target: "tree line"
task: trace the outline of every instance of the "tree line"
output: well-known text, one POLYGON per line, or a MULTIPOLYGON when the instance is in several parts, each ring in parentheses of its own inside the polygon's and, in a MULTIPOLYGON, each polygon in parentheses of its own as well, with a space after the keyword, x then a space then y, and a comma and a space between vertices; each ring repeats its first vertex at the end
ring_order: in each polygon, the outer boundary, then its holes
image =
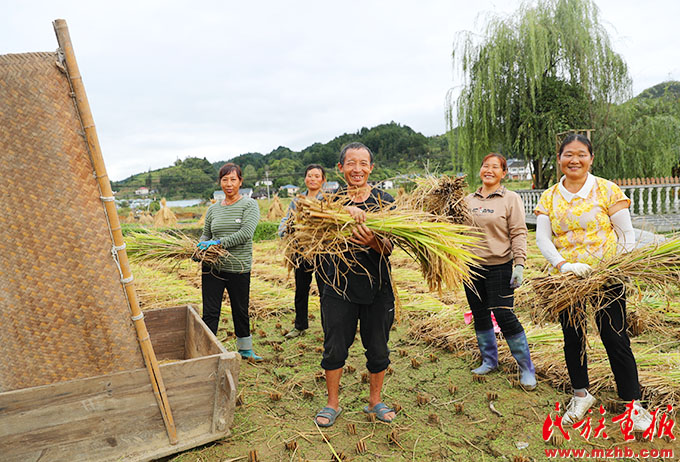
MULTIPOLYGON (((313 163, 326 167, 329 180, 340 180, 336 168, 340 151, 343 145, 352 141, 360 141, 369 147, 376 155, 376 166, 370 178, 378 181, 408 173, 431 171, 455 173, 448 145, 448 138, 444 135, 426 137, 407 126, 392 122, 369 128, 364 127, 354 133, 345 133, 326 143, 317 142, 297 152, 282 146, 266 154, 258 153, 246 153, 228 160, 243 168, 244 186, 263 190, 267 187, 261 183, 257 188, 255 184, 269 178, 273 190, 290 183, 303 188, 303 177, 306 166, 313 163)), ((216 178, 220 168, 227 160, 212 163, 205 158, 189 157, 183 160, 177 160, 173 166, 134 175, 124 180, 112 183, 113 188, 127 196, 142 185, 170 199, 177 199, 199 197, 209 198, 218 187, 216 178)))
POLYGON ((621 178, 667 176, 680 170, 680 82, 664 82, 631 99, 632 83, 624 58, 613 50, 609 36, 600 21, 598 5, 589 0, 540 0, 523 4, 514 14, 506 16, 489 15, 482 35, 476 31, 459 34, 454 49, 454 65, 461 73, 462 90, 459 96, 449 98, 448 127, 458 129, 450 133, 454 162, 471 174, 476 171, 483 156, 492 151, 528 159, 532 163, 536 186, 543 189, 557 180, 555 155, 560 136, 571 130, 590 130, 595 156, 593 172, 607 178, 621 178))

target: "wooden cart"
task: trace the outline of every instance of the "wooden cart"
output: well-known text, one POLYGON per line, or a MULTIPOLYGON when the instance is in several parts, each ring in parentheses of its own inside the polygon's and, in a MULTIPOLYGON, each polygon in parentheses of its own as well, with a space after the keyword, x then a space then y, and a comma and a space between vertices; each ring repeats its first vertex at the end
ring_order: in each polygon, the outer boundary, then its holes
POLYGON ((0 55, 0 242, 0 462, 147 461, 228 436, 234 413, 240 355, 225 350, 190 306, 141 312, 136 294, 112 192, 91 113, 65 21, 57 20, 54 25, 60 47, 57 52, 0 55))
POLYGON ((147 461, 226 437, 233 419, 240 357, 236 352, 227 352, 190 306, 145 311, 146 322, 161 370, 177 427, 178 445, 170 445, 164 424, 158 410, 147 372, 144 368, 0 393, 0 458, 3 462, 62 461, 147 461))

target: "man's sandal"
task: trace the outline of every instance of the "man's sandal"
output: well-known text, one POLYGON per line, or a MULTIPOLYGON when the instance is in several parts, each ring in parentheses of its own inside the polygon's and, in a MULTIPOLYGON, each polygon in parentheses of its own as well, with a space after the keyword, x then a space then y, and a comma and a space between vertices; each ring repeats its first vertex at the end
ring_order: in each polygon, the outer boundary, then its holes
POLYGON ((330 407, 325 407, 317 413, 314 419, 316 424, 320 427, 329 427, 333 425, 336 419, 342 411, 342 409, 340 406, 337 411, 330 407), (318 421, 319 416, 323 418, 328 419, 328 423, 322 423, 318 421))
POLYGON ((381 402, 376 404, 372 409, 367 406, 364 407, 364 412, 368 414, 375 414, 377 419, 384 422, 391 423, 397 415, 391 419, 386 418, 385 415, 391 412, 395 412, 396 415, 395 410, 390 408, 384 403, 381 402))

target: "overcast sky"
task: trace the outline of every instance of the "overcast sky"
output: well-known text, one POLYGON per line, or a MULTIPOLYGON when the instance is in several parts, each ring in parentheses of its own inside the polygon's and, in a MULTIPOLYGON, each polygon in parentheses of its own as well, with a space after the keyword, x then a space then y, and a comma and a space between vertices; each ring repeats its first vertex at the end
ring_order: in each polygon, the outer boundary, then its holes
MULTIPOLYGON (((340 134, 394 120, 426 135, 445 133, 446 92, 460 84, 460 76, 453 68, 451 54, 457 31, 480 31, 485 13, 509 14, 517 8, 519 1, 464 0, 380 1, 221 1, 121 0, 113 2, 0 0, 0 54, 56 50, 57 45, 51 23, 52 19, 66 18, 93 113, 110 178, 116 181, 143 171, 164 167, 190 155, 219 161, 247 152, 267 153, 281 145, 298 151, 315 142, 326 142, 340 134)), ((680 42, 677 21, 680 16, 680 1, 597 0, 615 48, 628 63, 635 93, 669 78, 680 80, 680 42)))

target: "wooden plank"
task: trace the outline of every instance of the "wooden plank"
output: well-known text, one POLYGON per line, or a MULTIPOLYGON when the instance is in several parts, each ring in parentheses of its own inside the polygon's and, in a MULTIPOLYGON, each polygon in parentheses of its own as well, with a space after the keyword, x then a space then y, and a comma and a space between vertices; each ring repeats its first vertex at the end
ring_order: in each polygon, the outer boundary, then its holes
MULTIPOLYGON (((237 377, 239 364, 235 353, 224 355, 226 359, 216 356, 200 358, 163 365, 161 369, 168 389, 168 397, 177 422, 180 445, 168 449, 167 436, 149 384, 146 370, 142 369, 100 377, 61 383, 55 386, 39 387, 38 398, 29 399, 30 389, 0 394, 0 443, 3 460, 29 461, 39 453, 40 461, 61 460, 78 461, 103 460, 117 460, 124 456, 126 460, 149 460, 141 455, 137 459, 127 456, 134 452, 141 454, 169 454, 187 447, 186 441, 211 441, 227 434, 227 427, 220 432, 211 432, 214 409, 216 375, 219 363, 223 362, 227 369, 234 366, 237 377), (48 387, 57 392, 57 398, 47 392, 48 387)), ((233 419, 233 410, 226 420, 233 419)))
POLYGON ((187 328, 185 346, 185 358, 187 359, 204 356, 226 353, 227 351, 205 324, 192 307, 187 307, 187 328))
MULTIPOLYGON (((60 400, 45 406, 41 400, 23 408, 21 412, 12 412, 11 408, 3 412, 3 420, 7 425, 0 429, 0 439, 12 444, 45 444, 50 438, 50 434, 56 434, 54 440, 68 439, 69 435, 62 432, 71 432, 76 436, 79 432, 102 431, 125 431, 132 420, 136 424, 145 419, 145 423, 149 423, 160 417, 145 368, 129 373, 118 373, 108 384, 98 380, 82 379, 71 383, 76 390, 84 390, 90 398, 83 400, 78 398, 81 394, 76 391, 69 396, 75 399, 60 400), (89 392, 88 388, 93 387, 102 391, 98 394, 89 392), (130 415, 126 418, 114 418, 117 414, 130 415), (107 421, 105 426, 99 425, 103 421, 107 421), (138 411, 138 417, 132 417, 138 411)), ((207 357, 190 361, 164 365, 162 371, 165 380, 172 385, 172 391, 168 393, 171 406, 183 402, 184 394, 203 395, 196 399, 195 406, 205 406, 209 410, 208 415, 212 414, 214 387, 214 377, 217 367, 217 357, 207 357), (203 401, 208 401, 210 405, 204 405, 203 401)))
POLYGON ((184 359, 186 323, 187 315, 187 306, 174 307, 148 310, 144 312, 147 327, 156 356, 159 360, 174 359, 184 359))
POLYGON ((240 366, 240 357, 227 359, 221 356, 218 366, 215 384, 214 408, 211 429, 212 432, 222 432, 228 429, 232 424, 235 411, 235 405, 237 393, 237 384, 235 378, 237 379, 240 366))
POLYGON ((147 311, 151 326, 177 330, 177 326, 184 322, 187 338, 191 334, 194 354, 204 351, 216 351, 222 353, 161 365, 161 371, 167 388, 169 402, 177 423, 179 445, 170 446, 145 368, 4 393, 0 393, 0 452, 3 462, 59 461, 82 462, 99 461, 103 462, 124 460, 141 462, 171 454, 226 436, 233 421, 240 363, 240 356, 234 352, 226 352, 191 307, 177 307, 172 309, 147 311), (171 321, 161 319, 167 313, 171 321))

